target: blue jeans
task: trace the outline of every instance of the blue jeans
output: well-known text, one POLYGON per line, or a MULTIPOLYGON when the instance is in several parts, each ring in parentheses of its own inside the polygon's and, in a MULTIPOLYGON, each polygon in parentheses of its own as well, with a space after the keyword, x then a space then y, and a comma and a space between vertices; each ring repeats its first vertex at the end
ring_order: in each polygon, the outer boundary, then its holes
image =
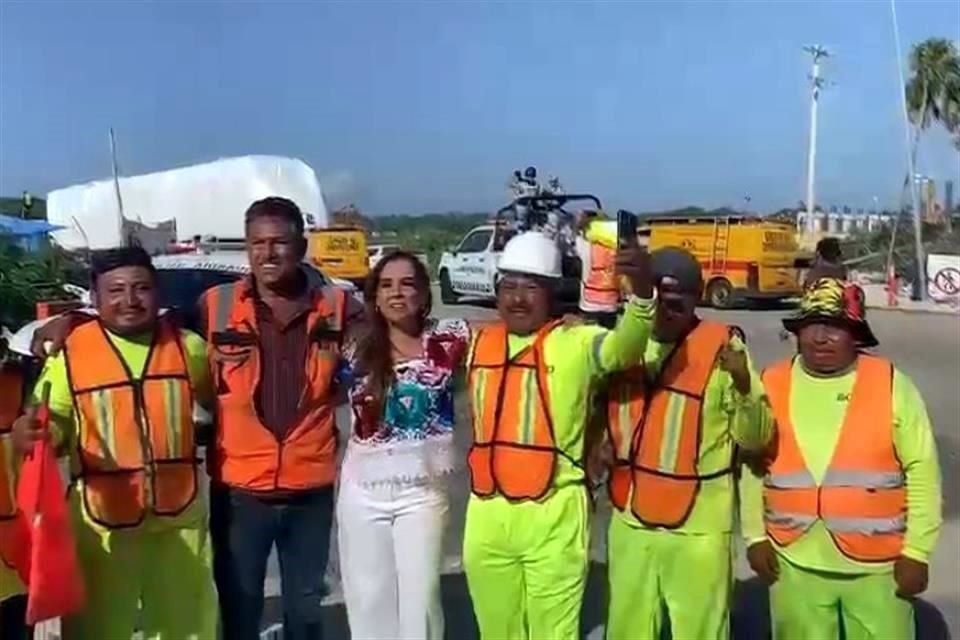
POLYGON ((227 640, 255 640, 259 638, 264 600, 264 582, 268 558, 275 543, 280 564, 284 636, 285 640, 320 640, 323 636, 321 622, 322 609, 321 602, 325 594, 324 576, 328 559, 334 500, 333 487, 304 492, 281 498, 265 498, 226 487, 211 487, 211 532, 214 549, 214 569, 221 609, 221 637, 227 640))

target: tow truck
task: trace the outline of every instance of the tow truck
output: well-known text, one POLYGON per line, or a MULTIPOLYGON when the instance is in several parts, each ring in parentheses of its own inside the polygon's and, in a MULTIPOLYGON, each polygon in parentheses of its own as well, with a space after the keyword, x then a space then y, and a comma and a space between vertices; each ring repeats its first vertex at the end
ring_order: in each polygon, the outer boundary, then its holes
POLYGON ((468 231, 456 247, 442 254, 437 271, 442 303, 455 304, 463 297, 479 300, 494 300, 498 276, 497 267, 501 253, 508 240, 521 231, 542 229, 553 226, 563 260, 562 267, 563 276, 558 295, 562 302, 572 302, 578 299, 581 263, 575 252, 573 224, 577 213, 567 208, 574 203, 589 204, 581 209, 602 211, 602 204, 596 196, 589 194, 544 194, 533 196, 520 196, 497 211, 492 220, 468 231))

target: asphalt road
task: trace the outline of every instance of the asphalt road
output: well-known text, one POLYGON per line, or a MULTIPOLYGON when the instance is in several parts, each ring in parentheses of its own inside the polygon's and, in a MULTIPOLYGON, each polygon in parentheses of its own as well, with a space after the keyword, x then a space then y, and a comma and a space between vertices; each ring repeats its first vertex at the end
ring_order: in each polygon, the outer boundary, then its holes
MULTIPOLYGON (((930 588, 916 606, 920 639, 960 638, 960 460, 960 320, 957 316, 873 310, 868 317, 881 343, 878 353, 890 358, 915 381, 924 396, 934 425, 944 481, 946 523, 931 568, 930 588)), ((450 489, 452 508, 445 544, 446 555, 442 587, 447 624, 446 637, 461 640, 478 637, 460 562, 465 506, 468 492, 466 475, 462 473, 452 479, 450 489)), ((792 340, 782 340, 780 320, 788 311, 744 311, 716 312, 704 310, 704 314, 739 326, 745 331, 750 351, 759 368, 793 352, 792 340)), ((736 600, 734 608, 734 636, 739 639, 766 638, 769 627, 766 590, 751 577, 740 553, 738 558, 736 600)), ((610 508, 600 504, 593 524, 592 563, 583 618, 584 637, 601 639, 605 584, 605 532, 610 508)), ((326 609, 328 638, 349 638, 339 585, 335 544, 328 579, 331 590, 326 609)), ((486 306, 460 305, 435 308, 436 317, 457 317, 480 322, 495 318, 495 312, 486 306)), ((460 443, 465 453, 470 441, 466 400, 461 393, 457 400, 460 443)), ((274 595, 280 590, 275 565, 268 576, 268 593, 274 595)), ((268 609, 270 621, 278 620, 277 602, 273 598, 268 609)))

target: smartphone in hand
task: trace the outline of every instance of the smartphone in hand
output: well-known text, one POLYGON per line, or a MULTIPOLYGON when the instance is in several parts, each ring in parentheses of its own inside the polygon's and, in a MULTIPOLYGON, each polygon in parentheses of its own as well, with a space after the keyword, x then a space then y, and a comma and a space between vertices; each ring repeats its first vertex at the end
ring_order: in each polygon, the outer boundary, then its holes
POLYGON ((638 219, 636 215, 628 211, 620 209, 617 214, 617 231, 618 247, 623 248, 630 246, 634 246, 638 241, 637 237, 638 219))

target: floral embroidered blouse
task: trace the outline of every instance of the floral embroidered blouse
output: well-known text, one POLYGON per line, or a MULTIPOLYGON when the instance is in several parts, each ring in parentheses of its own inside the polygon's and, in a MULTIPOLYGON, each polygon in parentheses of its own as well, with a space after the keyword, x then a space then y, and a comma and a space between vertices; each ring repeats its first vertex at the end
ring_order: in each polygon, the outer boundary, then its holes
POLYGON ((455 423, 453 395, 454 374, 461 364, 470 343, 470 327, 462 320, 447 319, 433 322, 423 333, 423 356, 394 364, 394 379, 386 394, 382 411, 377 411, 367 390, 368 377, 357 374, 354 344, 345 349, 344 379, 349 385, 348 397, 352 416, 350 437, 341 473, 344 478, 363 484, 397 483, 402 484, 428 482, 457 470, 462 463, 453 443, 453 431, 455 423))

